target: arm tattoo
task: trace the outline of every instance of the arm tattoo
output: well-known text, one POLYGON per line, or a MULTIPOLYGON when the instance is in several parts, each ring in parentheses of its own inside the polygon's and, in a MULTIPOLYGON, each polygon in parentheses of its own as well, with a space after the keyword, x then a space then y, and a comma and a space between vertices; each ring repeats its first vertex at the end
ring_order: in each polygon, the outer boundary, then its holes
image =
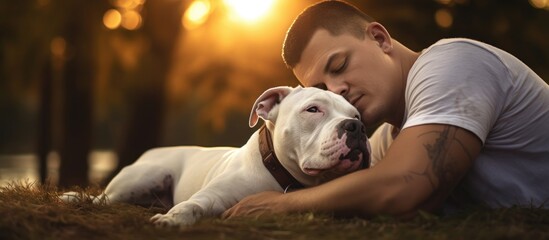
POLYGON ((432 186, 433 190, 437 191, 437 186, 451 186, 457 183, 458 178, 460 177, 456 170, 456 161, 460 161, 453 156, 452 156, 449 150, 453 145, 457 144, 467 155, 470 161, 472 160, 472 156, 460 140, 456 138, 456 133, 462 129, 449 126, 445 126, 443 130, 424 133, 418 136, 419 137, 430 134, 436 134, 438 135, 433 144, 424 144, 424 147, 427 153, 430 163, 422 172, 409 172, 411 173, 403 177, 406 182, 410 182, 416 176, 422 176, 427 178, 432 186))

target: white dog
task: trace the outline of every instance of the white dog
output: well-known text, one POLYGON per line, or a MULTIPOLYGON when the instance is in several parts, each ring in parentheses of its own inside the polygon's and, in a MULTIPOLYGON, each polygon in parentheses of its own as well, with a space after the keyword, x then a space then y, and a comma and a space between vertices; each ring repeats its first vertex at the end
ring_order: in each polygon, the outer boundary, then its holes
MULTIPOLYGON (((240 148, 222 147, 207 148, 192 146, 157 148, 146 152, 133 164, 124 168, 108 185, 103 195, 96 198, 97 202, 102 196, 109 202, 126 202, 143 205, 161 204, 172 207, 166 214, 158 214, 152 217, 151 221, 159 225, 191 225, 201 218, 209 216, 218 216, 246 196, 268 190, 281 191, 319 184, 350 172, 369 167, 370 163, 370 150, 364 127, 360 120, 358 111, 342 97, 333 93, 314 88, 275 87, 267 90, 257 99, 252 109, 249 122, 250 127, 254 127, 260 118, 265 121, 265 126, 253 134, 246 144, 240 148)), ((74 192, 64 194, 61 198, 71 202, 76 197, 74 192)))

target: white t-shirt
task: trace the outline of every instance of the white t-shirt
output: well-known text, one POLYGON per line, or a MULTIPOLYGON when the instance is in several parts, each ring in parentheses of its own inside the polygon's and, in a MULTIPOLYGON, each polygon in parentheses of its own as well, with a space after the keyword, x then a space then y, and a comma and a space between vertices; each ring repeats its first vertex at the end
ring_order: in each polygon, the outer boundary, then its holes
MULTIPOLYGON (((406 109, 402 129, 413 126, 425 124, 447 124, 461 127, 474 133, 484 144, 479 156, 475 159, 472 168, 465 177, 459 189, 466 191, 470 198, 492 207, 508 207, 513 205, 538 207, 544 204, 549 209, 549 86, 526 65, 508 53, 489 45, 469 39, 443 39, 423 51, 411 69, 408 77, 405 95, 406 109)), ((392 140, 386 124, 371 137, 374 161, 384 155, 384 148, 388 146, 392 140)))

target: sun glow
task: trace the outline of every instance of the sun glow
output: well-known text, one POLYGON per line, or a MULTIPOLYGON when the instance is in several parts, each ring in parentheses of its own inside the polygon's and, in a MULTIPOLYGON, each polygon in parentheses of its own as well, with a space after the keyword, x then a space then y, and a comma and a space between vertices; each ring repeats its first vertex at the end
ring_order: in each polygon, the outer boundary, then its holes
POLYGON ((232 15, 238 19, 241 19, 247 21, 255 21, 264 16, 270 9, 273 4, 274 0, 224 0, 225 5, 230 9, 232 15))

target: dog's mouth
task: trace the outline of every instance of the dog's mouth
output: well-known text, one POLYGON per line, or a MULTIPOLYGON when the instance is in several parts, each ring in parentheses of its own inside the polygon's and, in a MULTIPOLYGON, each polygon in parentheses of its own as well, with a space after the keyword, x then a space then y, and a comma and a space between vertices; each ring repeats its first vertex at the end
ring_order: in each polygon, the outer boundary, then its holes
POLYGON ((302 169, 305 174, 315 177, 328 178, 332 179, 358 170, 370 167, 370 148, 368 139, 365 134, 356 131, 350 134, 346 133, 342 134, 338 131, 335 136, 324 142, 320 147, 321 149, 319 159, 313 159, 304 161, 302 169))
POLYGON ((363 168, 368 168, 370 164, 369 153, 367 150, 363 150, 358 148, 352 150, 346 155, 341 155, 338 161, 333 165, 325 168, 315 168, 305 167, 304 170, 305 173, 311 176, 317 176, 322 174, 326 174, 340 176, 352 172, 356 171, 363 168))

